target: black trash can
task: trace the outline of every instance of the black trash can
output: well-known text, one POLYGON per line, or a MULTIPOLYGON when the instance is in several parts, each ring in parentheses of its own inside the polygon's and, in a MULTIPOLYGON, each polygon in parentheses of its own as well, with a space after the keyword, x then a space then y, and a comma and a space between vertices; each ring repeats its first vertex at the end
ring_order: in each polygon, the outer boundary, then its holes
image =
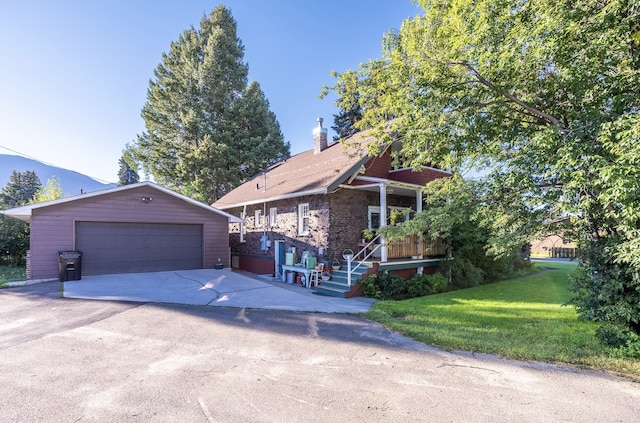
POLYGON ((82 253, 77 251, 59 251, 58 255, 59 261, 59 278, 60 282, 71 280, 81 280, 81 261, 82 253))

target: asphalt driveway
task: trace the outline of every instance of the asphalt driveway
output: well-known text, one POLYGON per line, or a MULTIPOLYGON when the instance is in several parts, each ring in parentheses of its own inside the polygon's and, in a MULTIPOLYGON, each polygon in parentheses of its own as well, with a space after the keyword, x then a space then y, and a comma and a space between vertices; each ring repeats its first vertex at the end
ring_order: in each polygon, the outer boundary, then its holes
POLYGON ((640 415, 640 389, 636 383, 611 375, 537 363, 517 362, 479 354, 441 351, 400 336, 375 323, 351 315, 145 302, 103 301, 61 298, 62 283, 51 282, 0 291, 0 422, 393 422, 634 422, 640 415))
POLYGON ((362 313, 368 311, 374 300, 362 297, 347 299, 318 295, 313 291, 297 285, 291 285, 274 278, 254 277, 227 269, 200 269, 194 270, 91 276, 83 276, 81 280, 64 282, 63 296, 67 298, 163 303, 209 306, 216 306, 331 313, 362 313))

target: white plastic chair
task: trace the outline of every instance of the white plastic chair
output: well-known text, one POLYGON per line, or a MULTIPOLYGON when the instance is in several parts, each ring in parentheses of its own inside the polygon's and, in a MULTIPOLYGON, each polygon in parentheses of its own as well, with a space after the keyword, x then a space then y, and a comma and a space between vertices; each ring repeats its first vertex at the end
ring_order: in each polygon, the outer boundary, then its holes
POLYGON ((307 284, 307 288, 311 289, 312 285, 316 288, 319 284, 320 279, 322 274, 324 270, 324 264, 317 264, 314 270, 311 271, 309 276, 309 280, 307 284))

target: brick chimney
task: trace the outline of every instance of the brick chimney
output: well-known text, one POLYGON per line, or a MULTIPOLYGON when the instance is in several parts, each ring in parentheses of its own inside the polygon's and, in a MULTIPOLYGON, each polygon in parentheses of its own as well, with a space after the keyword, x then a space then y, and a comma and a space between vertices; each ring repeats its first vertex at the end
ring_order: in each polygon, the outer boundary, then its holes
POLYGON ((318 154, 327 148, 327 138, 328 130, 322 127, 323 118, 319 117, 317 120, 318 126, 313 129, 314 145, 314 154, 318 154))

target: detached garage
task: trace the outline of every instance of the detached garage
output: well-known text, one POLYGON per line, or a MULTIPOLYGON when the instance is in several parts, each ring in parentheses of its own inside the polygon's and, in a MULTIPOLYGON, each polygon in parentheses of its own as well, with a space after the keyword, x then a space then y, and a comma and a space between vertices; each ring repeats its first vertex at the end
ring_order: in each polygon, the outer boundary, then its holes
POLYGON ((6 215, 29 222, 31 231, 30 250, 27 266, 29 279, 47 279, 58 277, 58 252, 72 250, 82 252, 82 275, 89 275, 211 268, 218 264, 229 267, 230 261, 228 227, 230 222, 239 222, 238 218, 150 182, 145 182, 3 211, 6 215))

